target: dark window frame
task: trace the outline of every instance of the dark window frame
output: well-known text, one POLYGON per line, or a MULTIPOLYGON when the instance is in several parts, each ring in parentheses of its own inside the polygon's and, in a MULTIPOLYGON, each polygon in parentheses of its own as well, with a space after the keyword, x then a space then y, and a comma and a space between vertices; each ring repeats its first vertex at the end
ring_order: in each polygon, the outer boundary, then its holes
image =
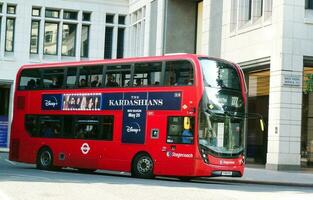
POLYGON ((30 54, 38 54, 39 52, 39 46, 40 44, 39 45, 40 40, 39 42, 40 34, 40 20, 32 20, 31 23, 30 39, 30 54), (32 38, 32 28, 33 22, 37 22, 38 23, 37 38, 36 37, 37 42, 36 47, 37 45, 36 50, 36 52, 34 52, 36 53, 32 52, 32 47, 31 49, 32 45, 31 46, 32 38))
POLYGON ((16 18, 14 17, 7 17, 6 20, 6 24, 5 29, 6 27, 5 34, 5 52, 14 52, 15 40, 15 28, 16 18), (12 41, 12 50, 8 50, 7 47, 7 41, 8 25, 8 20, 13 20, 13 27, 12 34, 13 32, 12 36, 13 34, 12 41))

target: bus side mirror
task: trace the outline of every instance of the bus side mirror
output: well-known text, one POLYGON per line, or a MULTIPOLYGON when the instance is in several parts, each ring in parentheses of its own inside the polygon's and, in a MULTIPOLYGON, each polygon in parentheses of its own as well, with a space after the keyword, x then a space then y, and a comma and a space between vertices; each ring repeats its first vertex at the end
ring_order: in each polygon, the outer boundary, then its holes
POLYGON ((262 131, 263 133, 264 131, 264 122, 262 118, 260 120, 260 127, 262 131))
POLYGON ((184 129, 186 130, 190 129, 190 118, 188 117, 184 117, 184 129))

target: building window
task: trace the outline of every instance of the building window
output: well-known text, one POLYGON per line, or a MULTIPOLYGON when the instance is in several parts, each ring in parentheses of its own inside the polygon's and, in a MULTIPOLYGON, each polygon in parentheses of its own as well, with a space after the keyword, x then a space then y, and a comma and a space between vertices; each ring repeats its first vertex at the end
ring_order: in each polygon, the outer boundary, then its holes
POLYGON ((65 56, 75 56, 76 36, 76 24, 63 24, 62 44, 62 55, 65 56))
POLYGON ((313 9, 313 0, 306 0, 305 3, 305 8, 308 9, 313 9))
POLYGON ((124 42, 125 32, 125 28, 118 28, 118 32, 117 45, 117 58, 123 58, 124 56, 124 42))
POLYGON ((82 26, 81 39, 81 57, 87 58, 89 53, 89 25, 84 25, 82 26))
POLYGON ((130 31, 131 44, 131 49, 134 49, 133 53, 132 51, 132 56, 142 56, 144 53, 144 48, 145 28, 145 15, 146 9, 144 6, 136 11, 132 13, 131 12, 130 18, 131 22, 130 31))
POLYGON ((38 54, 39 40, 39 35, 40 21, 37 21, 33 20, 31 24, 31 34, 30 49, 30 53, 33 54, 38 54))
POLYGON ((1 2, 0 4, 0 13, 2 13, 3 8, 3 4, 1 2))
POLYGON ((91 13, 87 12, 83 12, 82 21, 90 21, 91 19, 91 13))
POLYGON ((106 23, 108 23, 113 24, 114 22, 114 15, 112 14, 107 14, 106 17, 106 23))
POLYGON ((32 11, 32 16, 35 17, 40 17, 41 11, 41 9, 39 8, 33 8, 32 11))
POLYGON ((57 55, 57 51, 58 35, 59 24, 54 22, 46 22, 45 25, 44 42, 44 54, 47 55, 57 55))
POLYGON ((16 5, 7 5, 7 14, 16 14, 16 5))
POLYGON ((77 15, 78 13, 74 11, 64 11, 63 15, 63 19, 76 20, 77 20, 77 15))
POLYGON ((6 26, 5 43, 5 51, 8 52, 13 52, 14 50, 14 36, 15 22, 15 18, 7 18, 6 21, 6 26))
POLYGON ((107 25, 105 32, 105 43, 104 58, 108 58, 108 59, 112 58, 112 54, 113 40, 113 27, 108 27, 107 25))
POLYGON ((119 15, 118 20, 118 24, 123 25, 125 25, 125 20, 126 16, 123 16, 119 15))
POLYGON ((59 10, 47 9, 46 9, 45 13, 45 17, 50 18, 59 18, 59 15, 60 11, 59 10))

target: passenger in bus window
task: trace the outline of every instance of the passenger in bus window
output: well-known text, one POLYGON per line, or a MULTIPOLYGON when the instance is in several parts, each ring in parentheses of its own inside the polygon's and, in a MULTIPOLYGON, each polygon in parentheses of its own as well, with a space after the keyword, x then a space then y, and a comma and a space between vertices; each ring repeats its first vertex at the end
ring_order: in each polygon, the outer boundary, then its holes
POLYGON ((142 86, 142 79, 138 78, 137 80, 136 78, 136 86, 142 86))
POLYGON ((185 129, 182 133, 182 143, 187 144, 192 144, 193 142, 193 134, 191 130, 189 129, 185 129))
POLYGON ((112 74, 108 74, 107 76, 107 80, 106 87, 118 87, 119 86, 117 82, 116 83, 115 78, 112 74))
POLYGON ((101 86, 101 82, 99 81, 99 77, 100 76, 96 75, 92 77, 94 78, 93 79, 91 83, 91 87, 100 87, 101 86))
POLYGON ((36 83, 34 79, 32 79, 27 82, 27 87, 25 88, 30 89, 35 89, 36 87, 36 83))
POLYGON ((81 88, 87 87, 87 84, 86 79, 81 79, 79 85, 80 89, 81 88))
POLYGON ((52 88, 59 88, 60 87, 58 78, 57 77, 53 77, 52 80, 52 82, 49 87, 52 88))

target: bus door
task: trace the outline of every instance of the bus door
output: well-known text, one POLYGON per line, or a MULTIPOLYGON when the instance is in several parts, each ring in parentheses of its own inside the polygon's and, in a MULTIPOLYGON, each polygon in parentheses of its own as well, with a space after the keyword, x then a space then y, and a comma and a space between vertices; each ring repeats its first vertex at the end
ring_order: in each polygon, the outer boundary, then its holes
POLYGON ((194 171, 194 158, 195 154, 194 135, 194 117, 174 116, 169 116, 166 118, 163 116, 158 117, 154 116, 153 119, 151 117, 151 124, 159 126, 159 128, 155 127, 150 127, 151 136, 152 140, 154 136, 160 135, 159 142, 155 143, 157 145, 156 149, 157 153, 156 173, 181 176, 192 176, 194 171))

